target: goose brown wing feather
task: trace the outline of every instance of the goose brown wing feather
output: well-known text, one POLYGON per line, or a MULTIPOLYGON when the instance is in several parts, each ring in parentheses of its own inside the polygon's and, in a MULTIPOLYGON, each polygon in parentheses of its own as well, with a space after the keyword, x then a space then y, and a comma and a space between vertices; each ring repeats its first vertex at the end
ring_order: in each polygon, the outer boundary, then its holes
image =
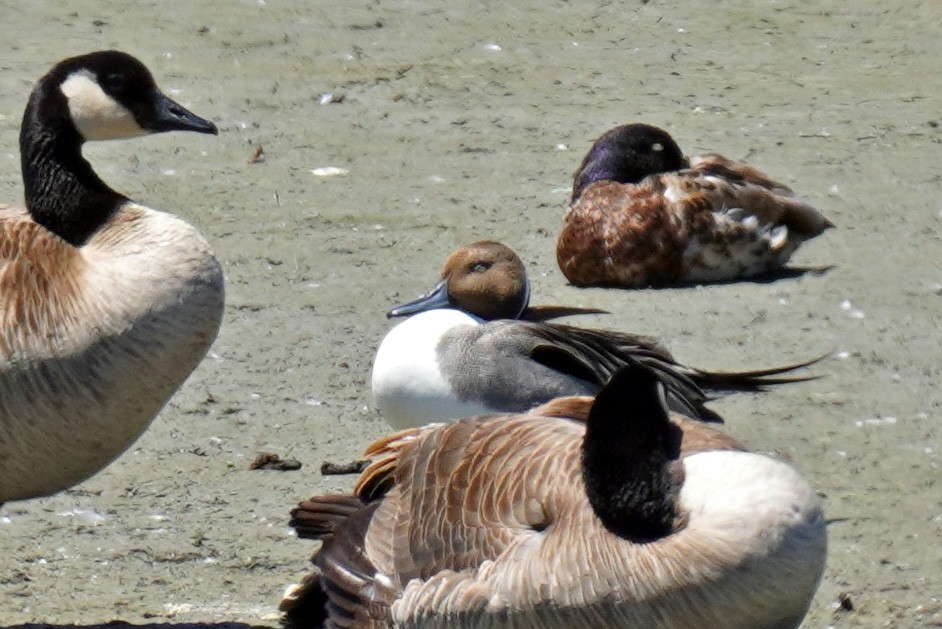
POLYGON ((306 539, 320 539, 325 535, 331 534, 337 524, 344 521, 356 512, 363 508, 365 504, 358 496, 346 494, 316 496, 299 503, 298 507, 292 510, 289 524, 295 531, 299 538, 306 539))
POLYGON ((557 398, 533 409, 532 414, 548 417, 555 417, 577 421, 584 424, 587 420, 594 398, 590 396, 570 396, 566 397, 557 398))
POLYGON ((718 430, 708 429, 700 422, 675 413, 671 415, 671 421, 680 427, 683 436, 680 451, 682 456, 687 456, 701 452, 716 450, 745 451, 749 450, 742 443, 725 433, 718 430))
MULTIPOLYGON (((671 413, 671 421, 680 427, 683 437, 681 444, 681 454, 685 456, 699 452, 711 450, 733 450, 744 451, 748 449, 737 440, 723 432, 716 430, 706 429, 701 421, 695 420, 677 413, 671 413)), ((594 398, 587 396, 572 396, 558 398, 536 408, 531 412, 535 415, 563 418, 582 423, 587 422, 594 398)))
POLYGON ((40 331, 56 329, 56 319, 66 321, 78 316, 77 305, 80 295, 80 275, 83 259, 80 251, 32 220, 24 209, 14 206, 0 205, 0 331, 0 361, 7 360, 15 353, 28 352, 35 338, 46 338, 40 331))
POLYGON ((421 434, 437 425, 432 424, 424 427, 407 429, 393 433, 375 441, 368 446, 364 452, 363 456, 372 462, 363 472, 358 479, 353 492, 365 501, 376 499, 383 496, 393 485, 395 478, 395 473, 401 451, 409 444, 419 438, 421 434))
MULTIPOLYGON (((555 400, 527 414, 483 416, 441 426, 412 430, 374 443, 368 451, 385 458, 380 466, 368 468, 362 476, 391 475, 395 479, 383 496, 334 523, 314 561, 319 572, 320 588, 310 595, 324 597, 331 617, 326 627, 370 628, 387 626, 394 619, 413 618, 423 610, 459 609, 471 614, 484 609, 491 595, 486 583, 511 552, 531 557, 526 570, 546 571, 546 578, 568 578, 571 560, 565 548, 580 546, 570 536, 582 537, 599 528, 586 502, 580 472, 580 445, 592 397, 574 397, 555 400), (541 531, 556 539, 542 550, 541 531)), ((674 415, 671 419, 683 430, 682 455, 713 449, 742 450, 740 443, 697 421, 674 415)), ((346 510, 349 497, 328 500, 330 514, 346 510)), ((599 536, 597 558, 606 557, 613 550, 607 547, 599 536)), ((604 562, 595 567, 603 572, 610 569, 604 562)))
POLYGON ((315 571, 290 590, 280 606, 285 613, 284 623, 289 629, 319 626, 364 629, 386 626, 388 607, 397 595, 397 589, 375 579, 375 575, 382 570, 388 570, 391 564, 391 553, 382 544, 392 536, 391 507, 395 507, 395 495, 390 502, 365 503, 354 495, 324 495, 305 500, 292 513, 292 524, 300 536, 322 540, 322 546, 312 559, 315 571))
POLYGON ((365 542, 373 522, 382 524, 382 519, 373 517, 383 504, 375 502, 365 506, 337 524, 333 532, 323 537, 323 545, 314 558, 315 565, 322 575, 320 583, 327 600, 327 612, 334 626, 362 629, 386 626, 388 605, 395 599, 395 593, 374 578, 379 569, 365 542))
POLYGON ((564 442, 582 429, 577 423, 550 420, 529 414, 522 416, 487 416, 469 419, 440 427, 403 449, 396 470, 396 488, 399 505, 394 538, 396 572, 400 579, 429 576, 443 570, 464 570, 495 557, 519 536, 546 525, 546 507, 532 497, 541 495, 539 485, 550 469, 550 460, 558 459, 560 439, 564 442))

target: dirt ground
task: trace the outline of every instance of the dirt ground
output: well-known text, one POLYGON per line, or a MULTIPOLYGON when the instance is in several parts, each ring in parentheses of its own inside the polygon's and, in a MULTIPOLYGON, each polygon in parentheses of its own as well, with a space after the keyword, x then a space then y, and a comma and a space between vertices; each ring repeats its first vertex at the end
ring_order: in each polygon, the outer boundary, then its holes
POLYGON ((31 84, 58 59, 100 48, 121 48, 143 59, 168 93, 220 126, 220 137, 177 134, 87 147, 86 154, 106 181, 139 201, 183 215, 208 235, 226 269, 228 300, 224 327, 210 354, 140 440, 109 468, 81 486, 52 498, 5 505, 0 514, 0 623, 241 623, 274 625, 283 588, 305 572, 313 545, 292 537, 286 513, 302 496, 350 487, 352 477, 320 477, 320 462, 348 460, 388 427, 370 406, 368 383, 373 354, 388 325, 383 312, 431 287, 447 252, 479 238, 499 239, 514 248, 529 266, 535 302, 605 307, 613 313, 577 322, 658 336, 686 363, 714 369, 766 366, 836 352, 813 370, 821 379, 756 395, 734 395, 714 403, 732 433, 757 449, 779 452, 802 470, 826 500, 830 540, 828 569, 804 627, 942 627, 942 391, 942 189, 938 167, 942 159, 942 3, 801 1, 580 2, 219 0, 184 2, 79 0, 72 2, 2 2, 7 44, 0 61, 0 181, 6 202, 19 202, 18 124, 31 84), (838 227, 800 249, 793 264, 834 268, 822 275, 684 289, 626 291, 571 288, 556 267, 554 248, 574 170, 592 140, 613 125, 640 120, 668 128, 687 153, 714 150, 751 161, 816 203, 838 227), (302 461, 299 472, 249 471, 249 462, 263 450, 302 461), (312 169, 342 167, 347 175, 319 178, 312 169), (259 145, 265 160, 248 163, 259 145))

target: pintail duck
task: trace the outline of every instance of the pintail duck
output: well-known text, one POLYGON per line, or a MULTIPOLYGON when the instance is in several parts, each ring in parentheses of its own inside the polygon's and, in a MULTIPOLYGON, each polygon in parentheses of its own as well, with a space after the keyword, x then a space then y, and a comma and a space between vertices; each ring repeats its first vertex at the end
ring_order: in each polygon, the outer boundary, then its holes
POLYGON ((636 363, 618 372, 596 398, 562 398, 524 414, 484 416, 400 432, 372 444, 365 454, 373 459, 351 495, 321 495, 302 502, 292 513, 292 525, 300 537, 324 541, 312 559, 316 570, 302 584, 290 587, 281 605, 289 629, 406 627, 441 628, 513 627, 517 628, 630 627, 685 629, 690 627, 783 628, 799 626, 817 589, 826 562, 826 526, 818 496, 797 471, 781 460, 748 451, 726 434, 666 410, 658 375, 636 363))
POLYGON ((709 399, 704 391, 758 390, 768 385, 805 379, 775 376, 815 362, 747 372, 711 372, 683 365, 652 338, 612 331, 577 327, 545 321, 561 314, 601 311, 579 308, 528 306, 529 288, 523 263, 513 251, 500 243, 485 241, 459 248, 447 259, 440 283, 423 298, 390 310, 388 317, 413 315, 387 333, 377 352, 372 371, 372 392, 375 408, 397 429, 491 412, 523 412, 557 397, 572 395, 594 395, 619 367, 633 357, 655 369, 668 385, 668 400, 672 409, 703 420, 720 421, 720 417, 703 405, 709 399))
POLYGON ((713 153, 685 158, 672 137, 661 129, 645 124, 628 124, 609 130, 594 143, 575 174, 570 206, 557 245, 558 265, 568 280, 576 286, 598 285, 636 288, 684 283, 712 282, 754 277, 782 269, 800 244, 833 226, 817 209, 797 197, 790 189, 754 168, 713 153))
POLYGON ((176 130, 216 134, 216 125, 190 112, 160 92, 147 68, 135 58, 117 51, 102 51, 62 60, 37 82, 22 121, 20 144, 26 208, 0 205, 0 503, 51 494, 93 476, 133 443, 207 352, 219 329, 225 301, 222 269, 205 239, 188 222, 136 203, 105 185, 80 153, 84 141, 122 138, 176 130))

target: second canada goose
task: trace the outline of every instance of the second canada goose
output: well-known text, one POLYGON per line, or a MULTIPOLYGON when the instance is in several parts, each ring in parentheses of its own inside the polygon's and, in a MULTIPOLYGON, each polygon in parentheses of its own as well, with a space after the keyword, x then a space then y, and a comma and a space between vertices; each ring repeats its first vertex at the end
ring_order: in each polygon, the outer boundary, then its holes
POLYGON ((634 362, 618 373, 596 398, 560 398, 527 414, 484 416, 397 433, 372 445, 366 452, 374 460, 361 477, 353 494, 320 496, 304 502, 293 512, 292 524, 300 536, 324 541, 313 560, 317 570, 302 585, 290 588, 282 604, 289 628, 341 627, 361 629, 387 627, 644 628, 788 628, 798 626, 808 610, 826 563, 826 527, 819 498, 797 471, 781 460, 744 450, 735 440, 700 422, 667 413, 657 375, 634 362))
POLYGON ((38 81, 30 97, 21 125, 20 146, 26 207, 0 205, 0 503, 51 494, 85 480, 111 462, 141 435, 161 408, 202 359, 218 333, 224 306, 224 283, 221 267, 206 240, 186 221, 135 202, 107 186, 80 153, 85 141, 123 138, 176 130, 216 134, 216 126, 163 95, 146 66, 130 55, 115 51, 99 51, 62 60, 38 81))

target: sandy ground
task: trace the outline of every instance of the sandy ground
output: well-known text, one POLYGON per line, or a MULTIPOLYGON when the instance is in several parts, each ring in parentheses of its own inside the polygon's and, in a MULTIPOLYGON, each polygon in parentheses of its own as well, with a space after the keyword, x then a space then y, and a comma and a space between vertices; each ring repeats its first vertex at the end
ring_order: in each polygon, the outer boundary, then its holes
POLYGON ((733 434, 755 447, 788 456, 825 497, 830 524, 829 566, 805 627, 942 626, 942 483, 940 479, 942 240, 942 117, 942 3, 790 1, 581 3, 556 1, 472 2, 254 0, 78 2, 2 2, 7 46, 0 63, 0 176, 5 202, 22 199, 16 145, 20 114, 33 81, 61 57, 113 46, 140 56, 171 95, 220 125, 219 138, 180 134, 88 147, 86 153, 106 181, 140 201, 177 212, 202 228, 226 267, 228 300, 225 324, 209 356, 130 451, 88 483, 53 498, 5 505, 0 514, 0 623, 233 622, 273 625, 282 588, 305 572, 312 545, 293 538, 286 513, 301 496, 350 487, 351 477, 322 478, 317 468, 324 459, 347 460, 388 427, 369 406, 368 382, 373 352, 387 327, 384 310, 429 288, 448 251, 479 238, 500 239, 520 252, 532 275, 535 303, 566 303, 607 308, 614 314, 579 322, 659 336, 683 361, 711 369, 787 363, 836 349, 838 356, 814 369, 822 379, 765 393, 730 397, 715 403, 733 434), (581 290, 568 286, 556 267, 554 249, 573 171, 592 140, 614 124, 640 120, 667 127, 687 152, 717 150, 755 163, 817 203, 838 227, 799 251, 794 264, 835 267, 822 276, 660 291, 581 290), (304 466, 297 472, 249 471, 249 463, 260 450, 298 458, 304 466), (349 170, 347 177, 319 178, 311 170, 331 166, 349 170), (256 146, 264 146, 264 163, 246 163, 256 146), (853 611, 839 610, 840 596, 849 597, 853 611))

